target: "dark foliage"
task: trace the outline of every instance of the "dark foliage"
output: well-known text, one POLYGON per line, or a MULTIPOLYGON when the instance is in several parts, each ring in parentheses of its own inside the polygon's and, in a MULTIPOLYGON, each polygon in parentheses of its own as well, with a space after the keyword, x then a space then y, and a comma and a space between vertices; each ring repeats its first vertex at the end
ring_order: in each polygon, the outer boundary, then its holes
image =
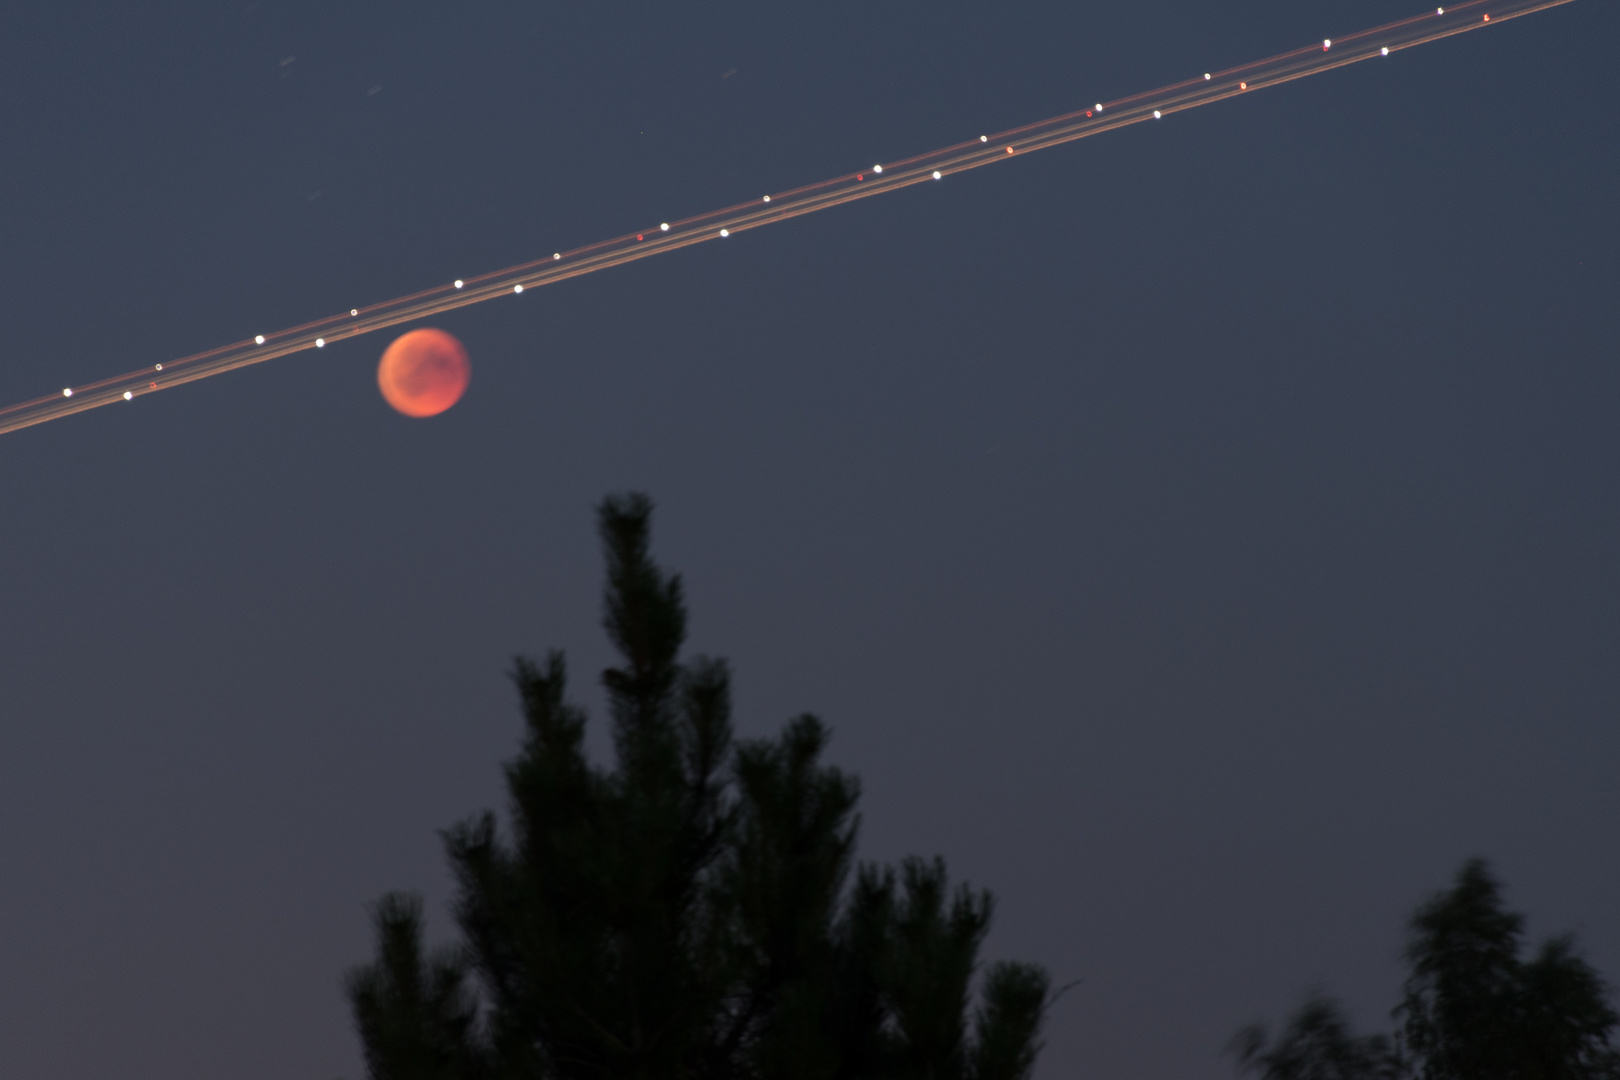
POLYGON ((1231 1047, 1243 1070, 1255 1072, 1265 1080, 1394 1080, 1402 1075, 1401 1062, 1386 1036, 1354 1036, 1337 1002, 1315 994, 1298 1010, 1274 1044, 1270 1044, 1264 1027, 1256 1024, 1239 1032, 1231 1047))
POLYGON ((815 717, 799 716, 775 740, 733 742, 728 669, 720 660, 679 660, 687 620, 680 582, 649 559, 650 503, 633 496, 605 501, 599 516, 608 569, 604 625, 622 661, 601 676, 611 707, 617 769, 595 769, 583 754, 585 715, 566 701, 566 664, 555 651, 541 664, 519 659, 513 672, 528 723, 525 744, 506 772, 511 801, 509 841, 488 813, 449 831, 445 840, 459 886, 455 914, 464 940, 455 952, 424 956, 418 904, 391 896, 376 908, 378 957, 350 975, 348 985, 372 1080, 1026 1080, 1032 1069, 1049 992, 1046 973, 1030 965, 998 964, 983 972, 976 1010, 972 989, 991 912, 990 895, 948 885, 943 862, 906 861, 898 870, 854 866, 858 783, 822 760, 829 735, 815 717))
POLYGON ((1396 1014, 1400 1052, 1384 1036, 1353 1036, 1335 1004, 1318 996, 1308 1001, 1273 1045, 1259 1025, 1241 1031, 1232 1046, 1241 1068, 1271 1080, 1384 1080, 1410 1076, 1418 1080, 1620 1080, 1620 1054, 1612 1042, 1619 1019, 1608 1001, 1608 989, 1596 971, 1577 955, 1570 937, 1553 938, 1529 962, 1520 959, 1523 918, 1503 908, 1500 887, 1482 861, 1472 860, 1461 869, 1453 886, 1420 908, 1413 917, 1405 957, 1410 969, 1396 1014))
POLYGON ((1620 1056, 1610 1042, 1617 1022, 1601 978, 1575 951, 1568 937, 1548 941, 1528 964, 1519 958, 1523 918, 1503 909, 1498 885, 1482 862, 1475 860, 1463 866, 1453 887, 1420 909, 1414 918, 1406 955, 1410 970, 1403 1001, 1397 1010, 1406 1044, 1418 1064, 1419 1080, 1615 1080, 1620 1077, 1620 1056))
POLYGON ((470 1037, 475 1026, 476 1007, 464 985, 464 971, 457 955, 448 952, 424 958, 422 950, 420 903, 413 899, 394 894, 384 898, 374 909, 379 957, 374 964, 352 973, 347 982, 370 1073, 405 1080, 438 1080, 449 1077, 481 1077, 481 1064, 471 1048, 470 1037))

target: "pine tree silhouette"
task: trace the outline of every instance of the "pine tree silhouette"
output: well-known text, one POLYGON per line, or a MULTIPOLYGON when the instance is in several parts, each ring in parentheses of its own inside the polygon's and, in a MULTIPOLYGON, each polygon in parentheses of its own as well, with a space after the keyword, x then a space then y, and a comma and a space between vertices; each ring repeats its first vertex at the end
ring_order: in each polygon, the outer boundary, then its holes
POLYGON ((733 742, 728 668, 722 660, 680 657, 687 621, 681 582, 650 559, 651 502, 632 495, 605 500, 598 513, 607 566, 603 623, 621 661, 601 675, 610 703, 616 769, 594 768, 584 754, 585 714, 567 701, 565 658, 554 651, 541 664, 519 658, 513 672, 528 726, 522 750, 505 770, 510 799, 509 839, 488 812, 448 831, 445 842, 456 877, 459 946, 429 954, 423 946, 420 902, 393 894, 374 907, 378 958, 348 975, 347 985, 371 1080, 1028 1080, 1050 991, 1046 973, 1033 965, 1001 963, 979 973, 978 951, 991 917, 990 894, 949 886, 943 861, 908 860, 898 869, 854 865, 859 783, 823 760, 829 732, 814 716, 799 716, 774 740, 733 742))

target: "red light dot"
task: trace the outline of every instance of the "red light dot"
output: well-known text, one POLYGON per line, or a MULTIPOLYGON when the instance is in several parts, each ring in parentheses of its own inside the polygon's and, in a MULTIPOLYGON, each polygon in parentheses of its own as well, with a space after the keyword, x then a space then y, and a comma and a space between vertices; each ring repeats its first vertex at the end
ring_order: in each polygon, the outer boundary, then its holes
POLYGON ((1240 82, 1240 89, 1245 90, 1247 89, 1247 82, 1240 82))
POLYGON ((1086 110, 1085 115, 1092 118, 1093 114, 1092 110, 1086 110))
POLYGON ((641 242, 644 238, 643 234, 637 234, 636 239, 641 242))
POLYGON ((1487 22, 1490 21, 1490 16, 1488 13, 1483 16, 1483 21, 1487 22))
POLYGON ((863 181, 864 179, 864 174, 858 174, 857 179, 863 181))
POLYGON ((1006 153, 1010 155, 1015 152, 1013 147, 1009 146, 1006 149, 1006 153))

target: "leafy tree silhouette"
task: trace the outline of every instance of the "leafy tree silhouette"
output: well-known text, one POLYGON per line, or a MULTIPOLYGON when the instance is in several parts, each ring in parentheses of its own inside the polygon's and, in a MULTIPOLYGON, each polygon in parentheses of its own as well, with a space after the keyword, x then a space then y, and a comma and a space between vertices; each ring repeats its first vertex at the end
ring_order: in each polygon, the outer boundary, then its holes
POLYGON ((1240 1031, 1230 1046, 1242 1070, 1256 1072, 1267 1080, 1396 1080, 1405 1074, 1401 1061, 1386 1036, 1354 1036, 1339 1004, 1329 997, 1313 993, 1293 1016, 1276 1042, 1268 1045, 1266 1029, 1257 1023, 1240 1031))
POLYGON ((1502 907, 1499 886, 1482 860, 1471 860, 1460 871, 1453 887, 1421 908, 1414 917, 1406 956, 1410 969, 1402 1004, 1396 1009, 1406 1047, 1414 1058, 1420 1080, 1614 1080, 1620 1077, 1620 1056, 1610 1042, 1618 1020, 1601 977, 1575 953, 1571 937, 1548 940, 1529 963, 1519 960, 1523 918, 1502 907))
POLYGON ((1475 858, 1461 868, 1452 887, 1419 908, 1412 918, 1405 956, 1409 969, 1402 1000, 1393 1013, 1400 1026, 1396 1038, 1352 1035, 1338 1004, 1317 994, 1308 1000, 1273 1044, 1259 1024, 1240 1031, 1231 1047, 1242 1070, 1257 1073, 1265 1080, 1388 1080, 1408 1076, 1421 1080, 1620 1080, 1620 1053, 1611 1042, 1620 1019, 1608 1002, 1608 988, 1595 970, 1577 954, 1570 936, 1550 939, 1529 962, 1520 959, 1523 918, 1503 907, 1500 887, 1484 862, 1475 858))
POLYGON ((505 770, 510 799, 510 840, 503 840, 490 812, 449 830, 445 841, 456 878, 460 946, 429 953, 423 946, 420 901, 395 894, 375 905, 377 959, 349 973, 347 985, 371 1080, 1026 1080, 1032 1071, 1050 988, 1045 971, 1028 964, 997 963, 982 973, 976 1007, 972 990, 993 905, 989 893, 949 887, 943 861, 906 860, 898 869, 854 865, 859 783, 822 760, 829 732, 814 716, 799 716, 774 740, 733 742, 728 669, 719 659, 679 659, 687 621, 681 582, 650 560, 650 500, 632 494, 603 501, 598 522, 607 560, 604 625, 621 661, 602 675, 612 715, 616 770, 593 768, 583 753, 585 714, 567 701, 564 656, 516 661, 513 674, 528 725, 523 748, 505 770))

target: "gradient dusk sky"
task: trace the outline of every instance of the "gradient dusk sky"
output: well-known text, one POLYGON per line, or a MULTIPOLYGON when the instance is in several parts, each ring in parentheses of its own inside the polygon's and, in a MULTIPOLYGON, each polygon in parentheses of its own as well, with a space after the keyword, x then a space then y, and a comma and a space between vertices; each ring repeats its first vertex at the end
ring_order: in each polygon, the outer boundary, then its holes
MULTIPOLYGON (((1040 961, 1073 989, 1054 1010, 1038 1079, 1219 1080, 1232 1072, 1221 1048, 1240 1024, 1283 1015, 1314 985, 1343 995, 1361 1027, 1387 1027, 1406 916, 1473 854, 1491 859, 1535 936, 1573 929, 1597 967, 1620 982, 1620 181, 1620 5, 1580 2, 1247 97, 436 318, 471 354, 472 386, 442 417, 410 421, 377 394, 378 334, 0 437, 0 1075, 37 1080, 363 1077, 340 977, 372 952, 366 905, 393 887, 425 893, 437 940, 451 934, 438 830, 503 799, 500 767, 520 735, 509 657, 565 647, 602 762, 600 574, 592 508, 608 492, 643 490, 656 499, 655 553, 686 576, 694 648, 734 662, 740 734, 761 735, 810 710, 834 727, 831 760, 863 778, 863 856, 939 855, 1000 902, 987 954, 1040 961)), ((98 3, 64 0, 0 10, 0 303, 7 331, 0 405, 127 370, 1415 14, 1415 0, 1110 3, 98 3)))

